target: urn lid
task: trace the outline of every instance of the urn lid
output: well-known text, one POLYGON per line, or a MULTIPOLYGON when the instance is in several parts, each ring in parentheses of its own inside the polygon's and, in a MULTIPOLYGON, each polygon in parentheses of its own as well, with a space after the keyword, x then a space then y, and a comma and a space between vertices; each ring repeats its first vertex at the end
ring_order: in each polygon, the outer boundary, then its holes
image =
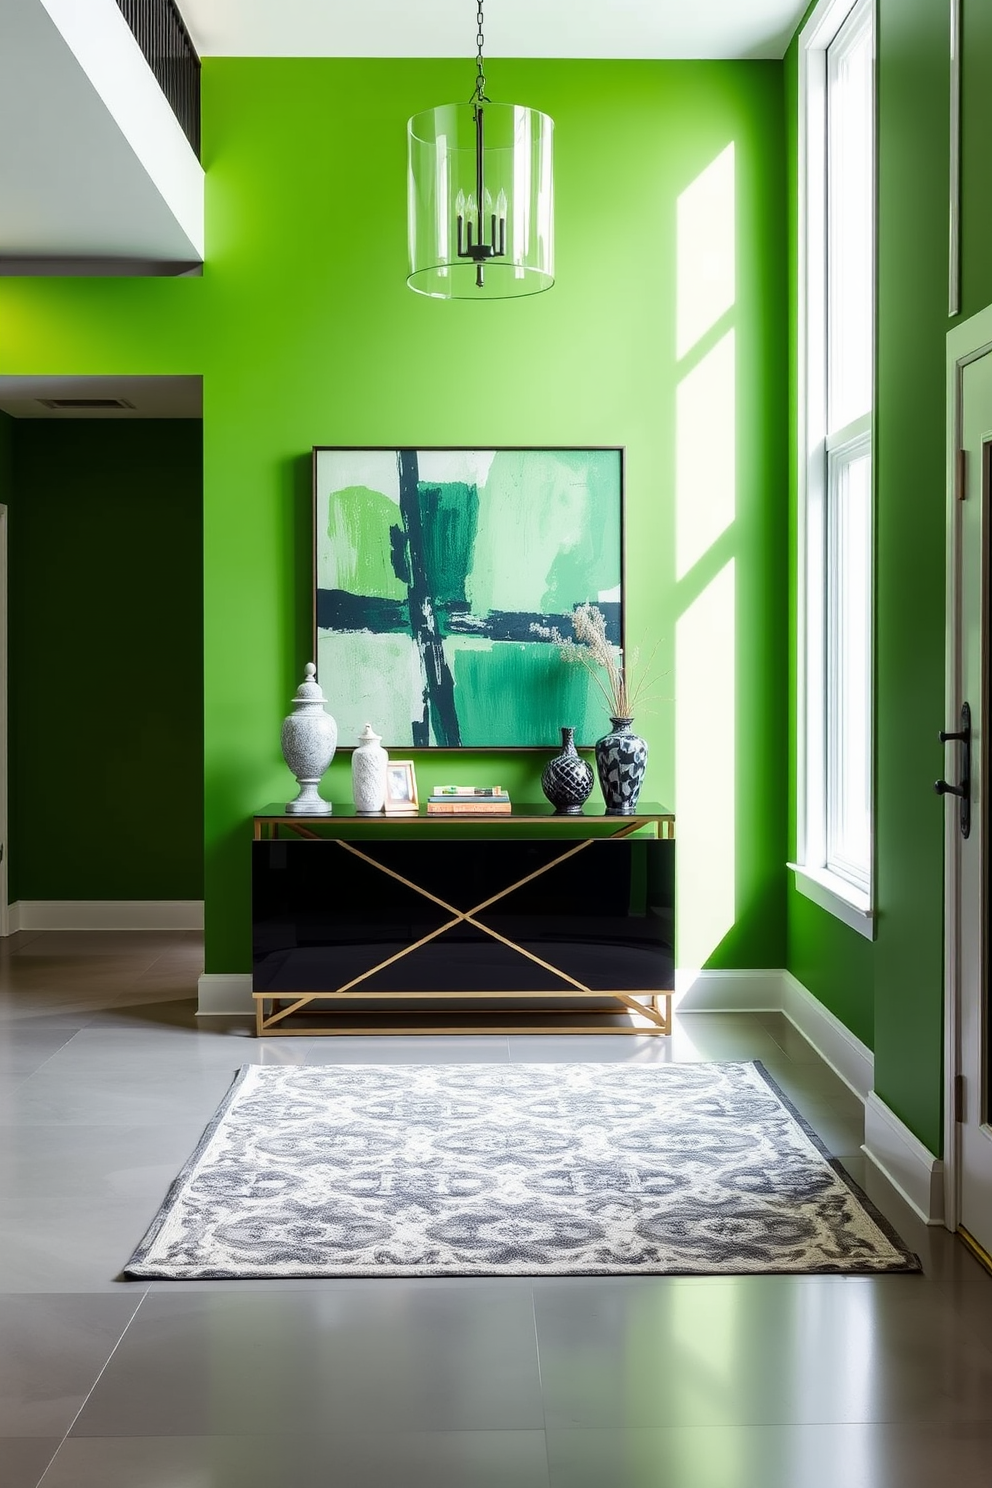
POLYGON ((376 733, 372 728, 371 724, 367 722, 362 732, 359 736, 359 743, 364 744, 377 743, 381 742, 381 736, 376 733))
POLYGON ((316 702, 322 703, 326 701, 323 692, 316 680, 316 668, 314 663, 310 662, 305 666, 306 676, 304 682, 298 687, 294 696, 294 703, 316 702))

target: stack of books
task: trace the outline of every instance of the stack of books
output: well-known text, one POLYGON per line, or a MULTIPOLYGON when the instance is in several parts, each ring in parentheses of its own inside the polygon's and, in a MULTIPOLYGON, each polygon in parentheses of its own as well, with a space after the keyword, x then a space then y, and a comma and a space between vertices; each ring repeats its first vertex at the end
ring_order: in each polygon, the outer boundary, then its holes
POLYGON ((428 815, 471 815, 509 813, 512 807, 509 796, 501 786, 480 787, 455 785, 451 786, 436 786, 427 803, 428 815))

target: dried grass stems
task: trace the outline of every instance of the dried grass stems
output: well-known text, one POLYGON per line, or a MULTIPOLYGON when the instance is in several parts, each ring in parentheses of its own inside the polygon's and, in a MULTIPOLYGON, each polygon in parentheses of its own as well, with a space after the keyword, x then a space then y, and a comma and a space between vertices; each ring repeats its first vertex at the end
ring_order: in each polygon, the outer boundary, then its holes
POLYGON ((658 680, 649 674, 657 648, 657 642, 641 675, 635 682, 631 680, 638 667, 640 648, 634 648, 625 661, 623 651, 607 640, 605 616, 596 605, 587 602, 575 607, 572 616, 573 637, 564 637, 556 627, 532 622, 530 626, 532 632, 556 644, 563 662, 570 664, 581 665, 594 680, 605 700, 611 719, 633 719, 635 708, 654 696, 644 690, 658 680))

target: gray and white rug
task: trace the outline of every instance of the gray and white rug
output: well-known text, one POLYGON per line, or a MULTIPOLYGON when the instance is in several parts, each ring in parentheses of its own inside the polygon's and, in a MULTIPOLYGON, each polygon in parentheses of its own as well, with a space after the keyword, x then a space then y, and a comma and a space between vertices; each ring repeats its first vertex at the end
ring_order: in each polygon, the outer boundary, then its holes
POLYGON ((128 1276, 180 1279, 253 1277, 780 1273, 915 1270, 920 1267, 755 1063, 651 1065, 583 1064, 521 1065, 244 1067, 125 1270, 128 1276))

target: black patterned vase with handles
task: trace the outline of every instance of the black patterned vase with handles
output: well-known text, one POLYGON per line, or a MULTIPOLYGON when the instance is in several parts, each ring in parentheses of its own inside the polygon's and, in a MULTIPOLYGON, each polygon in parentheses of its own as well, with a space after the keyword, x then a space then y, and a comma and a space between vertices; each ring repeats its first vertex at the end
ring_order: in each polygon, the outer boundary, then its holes
POLYGON ((645 741, 632 731, 630 718, 611 717, 612 730, 595 744, 597 768, 607 814, 634 814, 644 778, 648 748, 645 741))
POLYGON ((561 727, 562 752, 549 761, 542 774, 541 785, 543 792, 555 809, 555 814, 580 814, 592 790, 595 778, 592 768, 578 753, 574 744, 574 727, 561 727))

